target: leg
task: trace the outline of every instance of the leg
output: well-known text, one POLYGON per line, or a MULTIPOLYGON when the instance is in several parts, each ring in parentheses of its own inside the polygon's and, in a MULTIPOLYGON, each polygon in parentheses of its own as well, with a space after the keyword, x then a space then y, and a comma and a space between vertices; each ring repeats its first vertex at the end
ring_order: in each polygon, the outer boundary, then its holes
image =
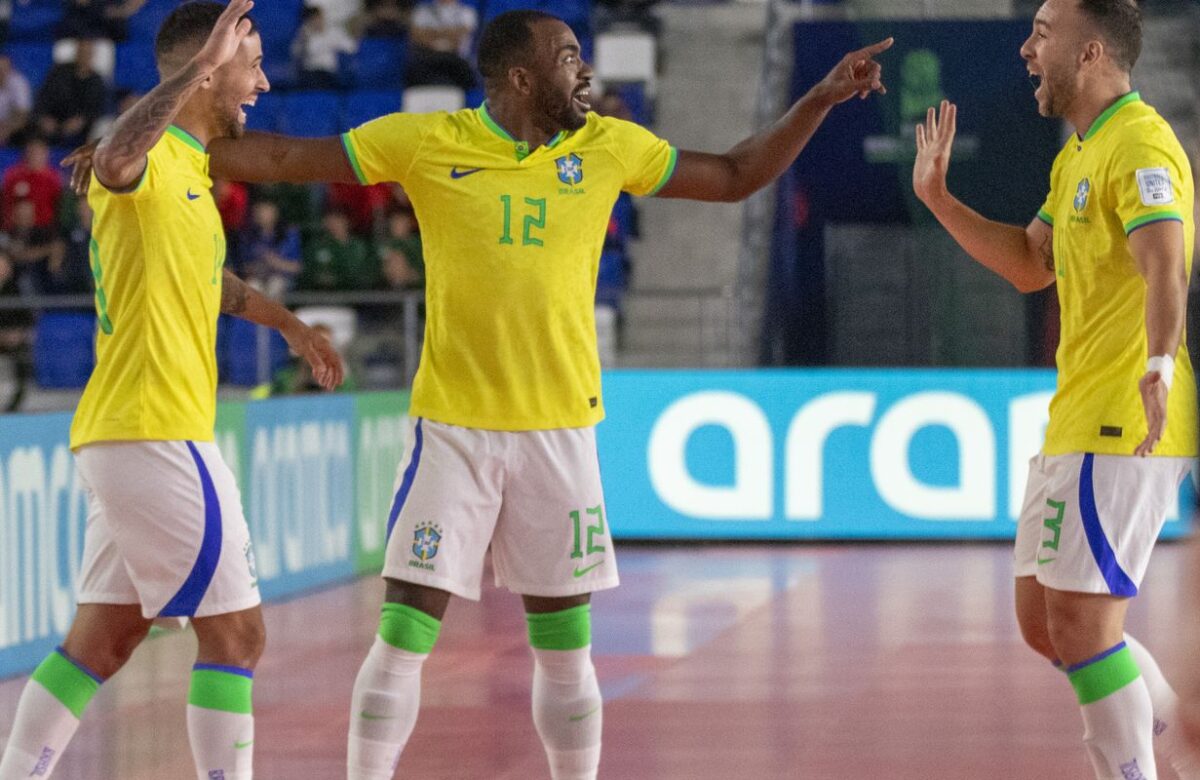
POLYGON ((254 725, 252 702, 253 670, 264 649, 265 631, 260 607, 256 606, 246 610, 194 619, 193 623, 198 640, 198 655, 191 677, 187 711, 189 737, 199 778, 203 780, 216 776, 229 780, 249 780, 252 776, 254 725))
POLYGON ((149 630, 150 621, 142 617, 139 605, 82 604, 79 609, 64 645, 46 658, 34 673, 19 701, 13 730, 0 764, 0 780, 33 777, 49 777, 78 726, 82 713, 102 682, 121 668, 149 630))
POLYGON ((1098 780, 1156 780, 1157 774, 1153 751, 1153 710, 1150 694, 1133 654, 1124 641, 1123 623, 1130 599, 1101 593, 1080 593, 1046 588, 1048 627, 1052 644, 1064 664, 1081 706, 1085 727, 1084 741, 1098 780))
POLYGON ((423 664, 435 644, 451 593, 446 591, 389 578, 378 634, 358 674, 353 692, 348 751, 348 780, 391 780, 403 749, 415 726, 420 704, 420 677, 423 664))
POLYGON ((590 652, 590 593, 576 596, 554 598, 523 596, 527 617, 530 643, 535 661, 532 700, 534 722, 547 754, 553 780, 594 780, 597 775, 601 753, 602 721, 602 700, 590 652))
POLYGON ((1035 651, 1057 666, 1062 666, 1051 642, 1047 624, 1047 613, 1045 589, 1037 580, 1035 576, 1020 576, 1015 579, 1015 603, 1018 622, 1023 639, 1035 651))

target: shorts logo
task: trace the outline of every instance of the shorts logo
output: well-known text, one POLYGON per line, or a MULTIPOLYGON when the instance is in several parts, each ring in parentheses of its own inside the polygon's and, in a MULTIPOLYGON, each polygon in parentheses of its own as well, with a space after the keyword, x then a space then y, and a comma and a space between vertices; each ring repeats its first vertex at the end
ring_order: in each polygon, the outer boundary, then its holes
MULTIPOLYGON (((1044 531, 1041 549, 1057 552, 1059 548, 1060 538, 1065 510, 1066 502, 1047 499, 1046 504, 1050 509, 1055 511, 1054 516, 1043 518, 1044 531), (1045 532, 1050 532, 1048 539, 1045 532)), ((1041 565, 1054 561, 1056 557, 1039 552, 1037 563, 1041 565)))
POLYGON ((1090 192, 1090 183, 1089 179, 1085 177, 1079 182, 1073 204, 1075 211, 1080 213, 1085 210, 1090 192))
POLYGON ((429 522, 418 524, 414 532, 414 539, 412 547, 413 554, 422 562, 427 562, 435 558, 439 550, 442 534, 441 527, 429 522))
POLYGON ((558 177, 562 183, 573 186, 579 184, 584 177, 582 169, 582 159, 575 152, 563 157, 557 158, 555 162, 557 167, 558 177))

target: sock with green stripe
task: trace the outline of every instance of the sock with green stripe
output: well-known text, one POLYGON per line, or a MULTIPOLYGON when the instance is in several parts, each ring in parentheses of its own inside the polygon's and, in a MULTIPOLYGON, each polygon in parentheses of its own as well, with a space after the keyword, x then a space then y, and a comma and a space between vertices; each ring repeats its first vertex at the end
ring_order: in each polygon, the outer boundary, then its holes
POLYGON ((1157 775, 1153 749, 1153 708, 1149 692, 1133 655, 1124 641, 1088 660, 1068 667, 1068 676, 1080 702, 1085 728, 1084 743, 1098 780, 1156 780, 1157 775))
POLYGON ((100 677, 72 658, 60 646, 39 665, 26 685, 18 703, 12 732, 0 762, 0 780, 24 780, 31 777, 48 778, 77 729, 83 712, 103 681, 100 677))
POLYGON ((199 780, 252 780, 254 725, 252 710, 253 672, 239 667, 202 663, 196 663, 193 668, 188 696, 187 719, 189 738, 199 780))
POLYGON ((402 752, 415 726, 420 705, 422 666, 435 645, 442 624, 438 619, 407 605, 385 603, 382 608, 379 632, 358 674, 353 692, 347 758, 348 780, 391 780, 402 752))
POLYGON ((602 699, 590 653, 590 606, 586 604, 553 613, 527 614, 529 638, 535 662, 532 697, 533 719, 546 751, 553 780, 594 780, 597 775, 601 753, 602 719, 602 699))
POLYGON ((1125 642, 1134 657, 1150 695, 1154 716, 1154 744, 1159 755, 1174 769, 1180 780, 1200 780, 1200 751, 1192 747, 1178 726, 1178 696, 1166 679, 1153 655, 1136 639, 1126 633, 1125 642))

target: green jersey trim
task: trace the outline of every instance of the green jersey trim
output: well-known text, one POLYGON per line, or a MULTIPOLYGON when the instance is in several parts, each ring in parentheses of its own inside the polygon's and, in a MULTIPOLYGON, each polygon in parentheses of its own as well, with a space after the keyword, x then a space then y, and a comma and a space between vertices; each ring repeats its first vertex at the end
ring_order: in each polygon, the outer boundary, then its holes
POLYGON ((678 159, 678 150, 674 147, 670 147, 669 163, 661 179, 651 191, 647 193, 647 197, 651 197, 657 194, 671 179, 675 171, 678 159))
POLYGON ((1052 215, 1051 215, 1043 209, 1039 209, 1036 217, 1048 225, 1054 228, 1054 220, 1052 215))
POLYGON ((166 130, 167 133, 182 141, 187 145, 203 154, 207 154, 205 146, 197 139, 189 133, 175 125, 169 125, 166 130))
POLYGON ((1124 228, 1126 235, 1128 235, 1139 228, 1155 222, 1164 221, 1172 221, 1185 222, 1182 214, 1176 210, 1170 209, 1166 209, 1153 212, 1139 217, 1125 224, 1124 228))
POLYGON ((1140 92, 1134 91, 1124 95, 1106 109, 1094 122, 1082 139, 1086 141, 1094 137, 1105 124, 1124 106, 1134 102, 1141 102, 1140 92))
POLYGON ((367 186, 370 184, 365 175, 358 160, 349 132, 342 134, 342 142, 349 162, 358 180, 362 185, 367 186))

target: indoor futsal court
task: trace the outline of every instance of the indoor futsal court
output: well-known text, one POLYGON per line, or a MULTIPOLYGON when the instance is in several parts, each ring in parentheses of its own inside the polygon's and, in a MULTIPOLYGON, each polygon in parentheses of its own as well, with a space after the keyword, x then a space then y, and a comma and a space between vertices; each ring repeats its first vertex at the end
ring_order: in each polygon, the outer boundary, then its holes
MULTIPOLYGON (((804 780, 1087 778, 1076 703, 1056 672, 1021 644, 1011 612, 1011 552, 1006 545, 839 546, 622 546, 622 587, 594 599, 596 664, 605 701, 604 776, 626 780, 804 780)), ((511 595, 488 588, 481 603, 453 602, 440 647, 426 668, 423 711, 396 776, 449 780, 518 780, 545 777, 544 758, 528 712, 531 665, 521 610, 511 595)), ((350 689, 377 618, 380 583, 367 578, 267 607, 269 645, 255 693, 259 747, 255 773, 266 780, 342 776, 350 689)), ((63 780, 154 780, 189 776, 184 715, 177 701, 186 688, 192 641, 187 635, 148 640, 110 687, 106 686, 57 771, 63 780)), ((1161 546, 1129 625, 1155 653, 1169 676, 1189 660, 1172 641, 1186 561, 1183 544, 1161 546)), ((22 680, 0 683, 0 732, 7 732, 22 680)))

